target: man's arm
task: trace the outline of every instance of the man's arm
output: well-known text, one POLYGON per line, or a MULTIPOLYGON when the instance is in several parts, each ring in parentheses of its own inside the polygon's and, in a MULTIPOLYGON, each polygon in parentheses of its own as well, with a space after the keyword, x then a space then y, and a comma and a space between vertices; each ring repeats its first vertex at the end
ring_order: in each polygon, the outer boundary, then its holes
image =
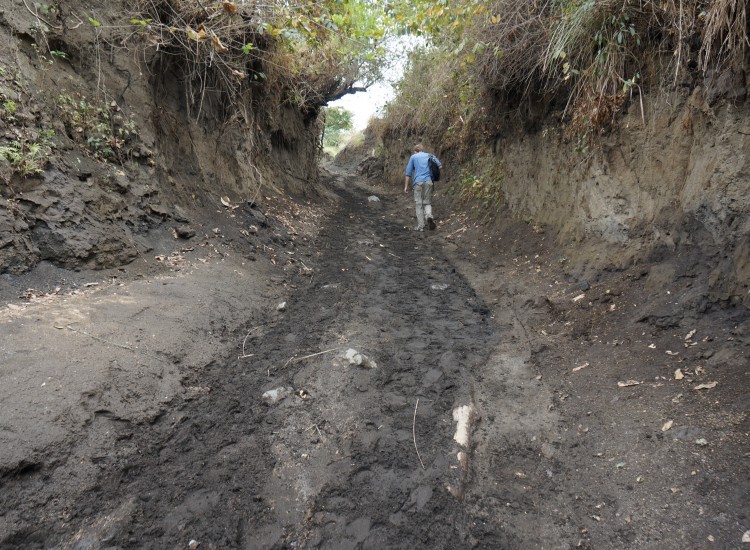
POLYGON ((408 161, 405 173, 405 179, 404 192, 407 193, 410 180, 415 168, 414 165, 414 155, 412 155, 408 161))

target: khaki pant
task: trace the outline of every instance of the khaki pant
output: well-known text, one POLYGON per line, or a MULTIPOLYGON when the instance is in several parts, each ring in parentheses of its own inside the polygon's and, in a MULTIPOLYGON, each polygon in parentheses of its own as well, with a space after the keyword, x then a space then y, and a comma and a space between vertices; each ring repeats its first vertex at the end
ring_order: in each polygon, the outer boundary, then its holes
POLYGON ((431 203, 433 191, 433 181, 417 182, 413 187, 414 198, 416 205, 417 227, 419 229, 424 229, 426 218, 432 218, 432 210, 431 203))

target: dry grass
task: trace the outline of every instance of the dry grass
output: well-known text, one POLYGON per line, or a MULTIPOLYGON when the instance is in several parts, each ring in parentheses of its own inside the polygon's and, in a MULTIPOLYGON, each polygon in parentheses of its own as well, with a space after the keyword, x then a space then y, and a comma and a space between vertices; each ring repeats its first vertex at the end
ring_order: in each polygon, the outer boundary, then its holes
POLYGON ((706 71, 743 68, 747 61, 748 32, 747 3, 739 0, 524 0, 491 0, 472 24, 466 25, 463 40, 467 44, 460 57, 448 55, 431 63, 440 67, 431 71, 418 63, 413 64, 398 103, 388 113, 394 127, 416 135, 424 132, 442 133, 442 141, 451 147, 459 134, 462 141, 480 137, 472 134, 484 130, 473 118, 484 108, 481 96, 509 97, 508 106, 517 105, 519 110, 533 97, 554 98, 565 107, 562 116, 579 135, 611 127, 629 101, 634 101, 645 122, 641 99, 650 87, 681 86, 699 82, 706 71), (473 102, 467 102, 462 87, 467 84, 476 88, 473 102))
POLYGON ((746 49, 750 44, 748 37, 747 3, 735 0, 714 0, 706 14, 701 53, 701 66, 705 69, 718 65, 726 65, 736 67, 744 65, 746 49))

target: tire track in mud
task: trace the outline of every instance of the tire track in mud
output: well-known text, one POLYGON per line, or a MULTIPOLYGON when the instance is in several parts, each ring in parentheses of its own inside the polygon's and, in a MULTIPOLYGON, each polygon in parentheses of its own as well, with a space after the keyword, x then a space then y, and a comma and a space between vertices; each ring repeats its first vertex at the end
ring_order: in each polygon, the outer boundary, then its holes
MULTIPOLYGON (((456 460, 452 410, 471 401, 470 371, 487 357, 495 337, 487 309, 439 251, 431 236, 409 232, 387 218, 377 204, 367 205, 366 197, 344 191, 345 200, 337 217, 320 238, 329 245, 318 263, 320 286, 327 292, 318 298, 308 295, 290 306, 290 315, 306 316, 304 309, 325 308, 333 312, 318 347, 329 350, 341 343, 371 356, 380 365, 374 371, 348 366, 340 359, 320 358, 293 373, 294 387, 312 387, 312 406, 287 418, 287 425, 324 427, 320 434, 311 433, 313 443, 289 439, 276 450, 287 463, 293 461, 297 444, 299 456, 307 456, 296 466, 295 485, 315 486, 314 496, 293 508, 298 517, 306 517, 305 527, 293 527, 288 539, 321 547, 411 548, 416 547, 448 548, 466 544, 471 538, 470 518, 464 516, 462 504, 448 493, 447 486, 459 487, 462 470, 456 460), (422 471, 413 444, 412 423, 426 469, 422 471), (420 401, 415 422, 414 411, 417 397, 420 401)), ((285 484, 276 482, 267 487, 269 498, 285 484)))
POLYGON ((497 339, 488 309, 442 254, 434 235, 410 232, 359 191, 342 189, 339 209, 318 237, 312 276, 295 279, 286 312, 248 320, 247 353, 253 357, 238 359, 234 351, 187 378, 185 385, 212 388, 208 394, 175 405, 150 426, 133 426, 102 419, 127 442, 128 452, 113 458, 87 493, 68 503, 64 520, 39 515, 40 530, 23 540, 27 547, 57 545, 68 547, 178 548, 195 538, 203 548, 451 548, 473 546, 500 548, 518 545, 509 535, 474 522, 473 514, 447 489, 461 487, 463 472, 456 458, 454 408, 472 402, 472 372, 487 360, 497 339), (377 361, 375 370, 349 365, 342 355, 350 347, 377 361), (270 406, 260 398, 266 389, 292 387, 292 394, 270 406), (414 448, 414 438, 426 468, 422 470, 414 448))

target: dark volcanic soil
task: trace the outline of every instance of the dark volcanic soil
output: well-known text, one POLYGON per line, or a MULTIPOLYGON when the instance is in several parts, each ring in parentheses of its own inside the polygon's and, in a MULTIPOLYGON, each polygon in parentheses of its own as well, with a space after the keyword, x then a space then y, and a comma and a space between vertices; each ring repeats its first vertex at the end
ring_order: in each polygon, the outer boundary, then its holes
POLYGON ((186 247, 167 268, 126 272, 111 280, 98 273, 37 272, 7 281, 6 293, 62 278, 78 281, 81 293, 14 301, 1 313, 0 544, 3 548, 178 548, 252 548, 739 548, 750 525, 748 434, 750 323, 745 309, 690 309, 691 284, 673 284, 658 265, 598 275, 595 280, 565 280, 562 258, 540 230, 511 223, 491 238, 459 216, 443 218, 436 232, 412 233, 412 201, 406 196, 380 192, 381 202, 367 201, 373 191, 351 185, 353 175, 332 175, 340 199, 318 229, 296 230, 315 210, 289 211, 289 232, 253 250, 245 247, 241 232, 251 221, 239 216, 217 218, 200 246, 186 247), (101 284, 83 288, 86 277, 101 284), (346 355, 364 355, 356 365, 346 355))

